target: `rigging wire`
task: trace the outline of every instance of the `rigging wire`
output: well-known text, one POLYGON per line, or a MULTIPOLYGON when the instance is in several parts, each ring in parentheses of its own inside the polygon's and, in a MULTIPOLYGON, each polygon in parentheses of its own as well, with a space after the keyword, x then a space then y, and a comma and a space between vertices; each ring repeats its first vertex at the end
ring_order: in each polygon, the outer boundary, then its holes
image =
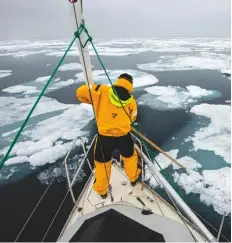
MULTIPOLYGON (((42 195, 34 208, 29 216, 27 220, 20 231, 16 238, 14 242, 17 242, 20 236, 24 230, 26 226, 32 217, 34 213, 38 207, 45 195, 55 180, 56 176, 53 176, 52 180, 51 181, 46 189, 42 195)), ((60 170, 61 168, 64 164, 64 161, 59 168, 60 170)))
POLYGON ((52 226, 52 225, 54 222, 63 204, 69 193, 70 189, 68 189, 67 194, 66 192, 65 196, 62 201, 59 207, 58 208, 58 209, 53 218, 44 236, 41 242, 45 242, 44 241, 49 231, 52 226))

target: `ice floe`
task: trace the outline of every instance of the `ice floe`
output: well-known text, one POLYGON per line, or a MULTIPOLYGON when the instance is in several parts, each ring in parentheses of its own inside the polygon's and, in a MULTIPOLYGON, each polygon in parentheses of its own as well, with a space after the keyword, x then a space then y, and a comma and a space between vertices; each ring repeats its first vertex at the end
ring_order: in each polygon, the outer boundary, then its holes
POLYGON ((82 67, 80 63, 68 63, 70 64, 65 64, 61 65, 59 69, 57 70, 62 71, 67 71, 78 70, 82 70, 82 67))
POLYGON ((154 63, 150 63, 140 64, 137 65, 139 69, 153 71, 169 71, 188 70, 201 69, 220 70, 230 65, 230 56, 228 55, 210 54, 206 55, 202 55, 194 56, 190 55, 186 56, 168 56, 162 57, 155 62, 154 63))
POLYGON ((14 133, 15 133, 20 129, 18 128, 16 129, 15 129, 9 132, 3 133, 1 136, 4 138, 9 136, 14 133))
POLYGON ((43 82, 41 83, 48 81, 48 79, 51 77, 49 76, 42 76, 44 77, 40 77, 35 80, 35 82, 43 82))
MULTIPOLYGON (((219 38, 221 39, 213 38, 117 38, 115 39, 95 39, 95 43, 98 51, 100 55, 109 56, 124 56, 128 55, 137 54, 148 51, 157 52, 164 52, 175 53, 175 54, 187 52, 187 53, 196 52, 208 53, 209 52, 230 51, 230 42, 229 38, 219 38)), ((24 57, 37 54, 44 54, 48 56, 54 56, 61 57, 64 53, 68 46, 71 40, 56 40, 44 41, 40 41, 18 41, 18 43, 14 41, 4 42, 0 42, 0 56, 24 57)), ((77 56, 78 54, 77 47, 73 46, 67 56, 77 56)), ((90 55, 96 55, 93 51, 90 46, 90 55)))
POLYGON ((231 76, 231 69, 222 69, 219 71, 223 74, 225 74, 231 76))
POLYGON ((142 102, 144 104, 156 109, 162 110, 177 109, 183 109, 187 108, 195 103, 201 101, 199 100, 210 99, 215 98, 220 96, 220 93, 218 91, 208 90, 202 88, 198 86, 191 85, 186 87, 186 88, 187 89, 176 86, 154 86, 146 88, 144 89, 149 93, 141 95, 138 99, 138 102, 142 102))
MULTIPOLYGON (((60 51, 50 51, 45 54, 46 56, 50 56, 61 57, 64 55, 65 51, 66 50, 62 50, 60 51)), ((76 51, 69 51, 67 54, 67 56, 72 56, 76 57, 80 55, 79 54, 78 50, 74 50, 76 51)))
MULTIPOLYGON (((154 166, 158 169, 160 170, 161 167, 162 170, 165 169, 172 164, 172 161, 164 155, 161 153, 155 158, 159 165, 159 167, 156 162, 154 162, 154 166)), ((177 155, 179 151, 178 149, 173 149, 175 150, 169 150, 171 151, 167 152, 169 155, 175 159, 177 158, 177 155)))
POLYGON ((203 116, 210 119, 209 124, 201 128, 197 131, 195 133, 191 138, 192 139, 195 150, 206 150, 213 151, 217 155, 221 156, 227 163, 231 163, 231 106, 227 105, 219 105, 203 104, 193 106, 190 111, 191 112, 199 116, 203 116))
MULTIPOLYGON (((167 152, 172 158, 176 159, 182 165, 187 169, 194 170, 198 170, 196 169, 203 167, 197 161, 190 157, 186 156, 182 157, 177 159, 177 156, 179 151, 178 149, 175 149, 168 152, 167 152)), ((180 167, 165 156, 164 155, 160 153, 155 159, 157 160, 153 162, 157 170, 163 169, 161 170, 163 170, 169 167, 170 165, 175 170, 179 169, 180 167)), ((158 186, 158 184, 156 180, 152 175, 146 165, 145 170, 146 168, 145 179, 147 182, 148 180, 151 186, 154 187, 158 186)))
POLYGON ((173 177, 175 182, 184 189, 187 194, 191 193, 195 193, 200 194, 200 200, 208 206, 212 205, 216 212, 222 215, 228 215, 231 211, 231 168, 226 167, 216 170, 204 170, 201 175, 198 171, 188 170, 188 173, 182 173, 174 172, 173 177))
POLYGON ((53 163, 57 161, 60 158, 64 157, 71 148, 73 143, 69 142, 70 143, 65 143, 61 145, 60 144, 52 146, 48 148, 42 150, 36 153, 35 153, 29 157, 29 161, 32 166, 40 166, 49 163, 53 163))
MULTIPOLYGON (((68 180, 67 179, 66 172, 64 166, 54 165, 41 172, 37 177, 43 184, 49 184, 53 179, 59 182, 68 180)), ((68 167, 69 174, 71 181, 73 181, 74 177, 79 166, 83 158, 83 156, 81 155, 77 155, 73 158, 74 162, 70 162, 69 160, 68 167)), ((79 181, 82 180, 85 175, 85 171, 81 170, 74 183, 74 184, 79 181)))
MULTIPOLYGON (((19 98, 13 97, 0 97, 0 127, 2 126, 11 124, 17 121, 19 121, 24 120, 29 111, 32 107, 36 100, 36 98, 32 97, 19 98)), ((75 106, 76 105, 64 104, 63 104, 53 99, 45 97, 43 97, 41 101, 36 108, 32 115, 32 117, 42 114, 48 113, 53 111, 57 111, 67 109, 75 106)))
POLYGON ((0 78, 2 78, 12 75, 12 71, 10 70, 0 70, 0 78))
POLYGON ((204 89, 198 86, 190 85, 191 86, 187 86, 186 89, 187 89, 189 93, 192 98, 199 98, 203 97, 212 96, 214 94, 213 91, 204 89))
MULTIPOLYGON (((186 168, 189 169, 194 170, 198 168, 200 168, 203 166, 197 162, 197 161, 190 157, 186 156, 183 157, 179 158, 178 157, 177 161, 186 168)), ((172 162, 173 169, 178 169, 180 168, 177 164, 173 163, 172 162)))
POLYGON ((26 156, 20 156, 12 158, 11 158, 6 161, 5 163, 6 167, 8 165, 12 165, 17 164, 24 163, 29 161, 29 158, 26 156))
MULTIPOLYGON (((28 141, 18 142, 12 150, 11 155, 16 157, 10 159, 7 163, 8 166, 12 163, 16 163, 29 162, 31 166, 38 166, 43 165, 47 163, 53 163, 60 158, 61 158, 68 152, 72 145, 72 142, 61 142, 64 141, 71 141, 77 138, 77 136, 83 137, 88 135, 88 131, 81 131, 88 123, 93 117, 93 114, 91 106, 86 104, 81 104, 73 107, 64 111, 61 115, 58 115, 40 122, 35 125, 33 129, 30 129, 23 132, 23 135, 29 139, 28 141)), ((5 147, 1 153, 5 154, 8 148, 9 147, 5 147)), ((77 141, 76 146, 81 145, 77 141)))
POLYGON ((7 52, 1 53, 0 51, 0 57, 2 56, 6 56, 21 57, 26 57, 32 55, 40 54, 44 54, 48 52, 45 50, 36 50, 38 51, 34 50, 35 51, 30 50, 26 50, 24 51, 11 52, 7 52))
POLYGON ((3 92, 15 94, 20 93, 27 94, 38 93, 38 91, 36 87, 35 86, 31 86, 17 85, 18 86, 14 86, 6 88, 2 90, 3 92))
POLYGON ((61 115, 53 117, 38 123, 35 129, 23 133, 30 137, 35 141, 44 138, 53 142, 54 142, 60 138, 62 139, 71 140, 75 139, 79 135, 81 136, 86 134, 80 130, 93 118, 92 110, 92 106, 84 104, 80 104, 73 107, 64 111, 61 115))
MULTIPOLYGON (((168 167, 172 164, 171 160, 167 158, 167 157, 160 153, 157 157, 156 155, 154 162, 153 160, 154 165, 158 171, 159 170, 162 169, 162 170, 167 168, 168 167)), ((145 181, 148 181, 150 185, 152 185, 153 188, 158 186, 159 184, 153 175, 152 175, 147 166, 145 166, 145 181)), ((175 149, 168 152, 167 153, 174 158, 176 158, 179 151, 178 149, 175 149)))
MULTIPOLYGON (((107 70, 108 73, 112 82, 114 83, 122 73, 127 73, 133 76, 133 84, 134 88, 155 84, 159 81, 154 75, 148 74, 147 73, 135 70, 125 69, 126 70, 121 69, 123 70, 117 70, 111 71, 113 70, 107 70)), ((109 84, 109 82, 103 70, 94 70, 93 73, 93 78, 94 82, 98 83, 109 84)), ((76 74, 76 76, 78 79, 79 80, 84 81, 84 75, 81 71, 81 73, 76 74)))
MULTIPOLYGON (((126 56, 136 54, 138 54, 142 52, 148 51, 148 49, 144 48, 128 48, 122 47, 124 48, 110 47, 98 47, 97 50, 99 55, 102 56, 126 56)), ((96 55, 95 53, 91 48, 90 51, 90 55, 96 55)))
POLYGON ((68 79, 70 80, 62 81, 59 82, 55 85, 58 86, 63 86, 61 87, 66 86, 73 84, 74 83, 75 83, 74 79, 68 79))

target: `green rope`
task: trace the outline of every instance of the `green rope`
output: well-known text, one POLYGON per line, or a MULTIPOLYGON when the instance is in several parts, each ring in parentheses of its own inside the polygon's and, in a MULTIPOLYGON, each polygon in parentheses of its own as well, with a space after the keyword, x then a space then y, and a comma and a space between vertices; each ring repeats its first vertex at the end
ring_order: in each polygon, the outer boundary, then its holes
POLYGON ((67 54, 71 48, 73 44, 77 37, 75 36, 68 47, 64 54, 58 63, 52 74, 39 95, 36 101, 33 105, 25 120, 24 120, 22 125, 19 130, 10 146, 7 152, 3 158, 0 163, 0 170, 1 170, 4 164, 8 158, 10 153, 18 139, 27 123, 31 116, 34 110, 38 104, 44 93, 55 75, 58 69, 62 63, 67 54))

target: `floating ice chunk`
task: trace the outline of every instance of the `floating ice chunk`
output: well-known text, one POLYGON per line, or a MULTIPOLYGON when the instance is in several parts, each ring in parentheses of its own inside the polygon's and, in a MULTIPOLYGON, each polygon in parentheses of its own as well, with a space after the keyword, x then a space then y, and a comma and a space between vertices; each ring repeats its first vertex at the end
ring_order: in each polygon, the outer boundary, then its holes
POLYGON ((145 171, 144 175, 145 175, 144 179, 146 182, 150 182, 149 183, 152 187, 153 188, 157 187, 158 185, 159 187, 159 183, 155 176, 153 175, 152 175, 150 171, 146 165, 145 166, 145 171))
POLYGON ((142 42, 142 40, 135 38, 128 38, 130 39, 124 38, 120 38, 122 39, 104 40, 97 44, 98 47, 105 46, 120 45, 127 45, 138 44, 142 42))
POLYGON ((212 205, 216 212, 222 215, 228 215, 231 211, 231 168, 225 167, 217 170, 204 170, 201 174, 195 171, 187 170, 188 174, 184 173, 178 174, 176 171, 173 175, 174 181, 180 185, 185 190, 187 194, 192 193, 196 193, 200 194, 200 200, 208 206, 212 205))
MULTIPOLYGON (((48 184, 53 180, 60 182, 62 181, 66 181, 67 179, 66 172, 64 166, 60 167, 61 166, 54 164, 56 165, 52 166, 45 170, 40 173, 37 177, 43 184, 48 184)), ((73 181, 75 175, 78 168, 83 157, 81 156, 77 156, 74 161, 68 163, 68 169, 71 182, 72 181, 73 181)), ((82 170, 81 170, 76 179, 74 183, 74 184, 77 182, 82 180, 85 175, 84 171, 82 170)))
POLYGON ((134 88, 150 85, 158 83, 159 80, 154 76, 150 74, 146 74, 140 77, 135 77, 133 81, 133 86, 134 88))
MULTIPOLYGON (((136 88, 149 85, 156 84, 159 80, 154 76, 150 74, 147 74, 147 73, 135 70, 126 69, 124 70, 117 70, 111 71, 113 70, 107 70, 107 72, 109 75, 112 82, 114 83, 122 73, 127 73, 133 76, 133 87, 136 88)), ((109 82, 103 70, 94 70, 93 73, 93 78, 96 83, 100 83, 109 84, 109 82)), ((82 81, 84 81, 84 75, 83 73, 80 73, 76 74, 77 79, 78 78, 82 81)))
POLYGON ((71 63, 67 64, 62 64, 64 65, 60 66, 59 71, 67 71, 78 70, 82 70, 82 67, 80 63, 71 63))
POLYGON ((187 86, 186 89, 176 86, 154 86, 144 89, 150 94, 145 94, 141 96, 138 98, 138 102, 142 101, 143 103, 155 108, 156 109, 182 109, 186 108, 194 103, 199 101, 199 99, 211 99, 215 97, 217 97, 221 95, 219 92, 215 91, 207 90, 200 88, 201 87, 190 85, 192 86, 187 86))
POLYGON ((227 100, 227 101, 224 102, 226 103, 231 103, 231 100, 227 100))
POLYGON ((58 82, 56 85, 57 86, 68 86, 74 83, 75 83, 74 79, 68 79, 70 80, 58 82))
MULTIPOLYGON (((194 169, 192 170, 199 168, 200 168, 203 166, 197 162, 197 161, 190 157, 186 156, 185 156, 183 157, 182 157, 176 160, 178 161, 178 162, 186 168, 189 169, 194 169)), ((173 163, 172 162, 173 169, 178 169, 180 168, 177 164, 173 163)))
POLYGON ((37 93, 38 91, 36 87, 34 86, 29 86, 18 85, 10 87, 9 87, 2 90, 3 92, 10 93, 21 93, 28 94, 37 93))
POLYGON ((41 83, 48 81, 48 79, 51 77, 49 76, 43 76, 45 77, 40 77, 35 80, 35 82, 43 82, 41 83))
MULTIPOLYGON (((18 151, 22 151, 27 149, 29 147, 34 145, 34 142, 32 141, 27 141, 23 142, 20 142, 16 143, 11 152, 11 156, 13 155, 17 155, 18 151)), ((5 155, 9 147, 5 147, 1 152, 2 155, 5 155)))
MULTIPOLYGON (((138 54, 142 52, 148 51, 148 49, 146 48, 127 48, 123 47, 119 48, 113 47, 99 47, 98 50, 98 54, 102 56, 125 56, 129 55, 138 54)), ((94 51, 90 49, 90 55, 96 55, 94 51)))
POLYGON ((5 138, 6 137, 7 137, 12 134, 17 132, 19 129, 17 129, 19 128, 15 129, 9 132, 3 133, 1 136, 5 138))
POLYGON ((202 202, 206 203, 208 205, 213 205, 215 211, 222 215, 224 214, 227 215, 231 212, 231 168, 227 167, 225 167, 218 170, 207 170, 203 171, 203 175, 205 180, 205 184, 209 187, 206 187, 202 189, 200 198, 202 202))
MULTIPOLYGON (((66 50, 61 50, 63 51, 52 51, 45 54, 45 55, 49 56, 62 57, 64 55, 65 51, 66 50)), ((76 57, 79 56, 79 52, 76 50, 74 51, 69 51, 67 54, 67 56, 72 56, 76 57)))
POLYGON ((29 157, 29 161, 32 166, 39 166, 43 165, 47 163, 53 163, 57 161, 60 158, 64 157, 71 148, 73 143, 72 142, 68 142, 70 143, 67 143, 60 145, 59 144, 54 146, 50 148, 48 148, 36 153, 29 157))
MULTIPOLYGON (((160 171, 161 169, 163 170, 170 166, 172 163, 173 162, 161 153, 155 158, 156 160, 157 161, 153 161, 154 165, 156 168, 156 169, 160 171)), ((154 188, 158 186, 159 186, 158 180, 155 178, 149 170, 147 166, 145 166, 145 181, 148 181, 150 185, 154 188)), ((167 152, 170 156, 176 159, 179 151, 178 149, 173 149, 175 150, 169 150, 171 151, 167 152)))
MULTIPOLYGON (((0 127, 5 125, 14 123, 14 122, 23 120, 24 119, 34 103, 35 103, 36 99, 35 97, 18 98, 14 97, 0 97, 0 127)), ((73 107, 76 105, 64 104, 63 104, 51 98, 43 97, 38 105, 32 115, 32 117, 42 114, 54 111, 62 110, 73 107)))
POLYGON ((179 183, 177 184, 186 190, 184 191, 188 194, 192 192, 195 193, 200 193, 200 191, 204 186, 203 179, 204 179, 202 175, 199 172, 187 169, 188 174, 186 173, 182 173, 180 174, 176 172, 173 173, 174 182, 177 183, 179 183))
MULTIPOLYGON (((155 161, 154 164, 155 166, 159 171, 161 166, 161 169, 165 169, 172 164, 172 161, 171 160, 161 153, 156 157, 156 159, 157 163, 158 161, 159 167, 155 161)), ((178 149, 173 149, 175 150, 169 150, 171 151, 167 152, 169 155, 175 159, 177 158, 177 155, 179 151, 178 149)))
POLYGON ((186 88, 189 92, 191 97, 195 98, 199 98, 207 96, 210 96, 214 94, 213 91, 204 89, 198 86, 190 85, 191 86, 187 86, 186 88))
POLYGON ((80 104, 63 112, 62 114, 48 119, 38 123, 35 129, 30 131, 24 132, 24 135, 30 136, 34 141, 36 141, 45 137, 49 140, 54 142, 60 138, 63 139, 75 139, 78 135, 82 136, 85 133, 80 130, 93 118, 93 114, 91 106, 86 104, 80 104))
POLYGON ((189 95, 186 91, 179 87, 174 87, 170 86, 166 87, 160 86, 151 86, 153 87, 146 88, 145 91, 146 91, 152 95, 152 96, 146 94, 141 96, 138 100, 144 101, 144 103, 153 106, 155 106, 155 108, 161 108, 163 103, 164 108, 169 109, 178 109, 183 107, 187 101, 189 95), (158 96, 156 98, 156 99, 161 102, 156 102, 154 97, 153 95, 158 96))
POLYGON ((168 56, 165 58, 161 58, 155 63, 151 63, 139 64, 137 65, 139 69, 153 71, 167 71, 186 70, 203 69, 218 70, 222 69, 230 64, 229 61, 229 56, 227 55, 221 56, 223 55, 201 55, 199 56, 168 56))
POLYGON ((219 71, 223 74, 225 74, 231 76, 231 69, 222 69, 219 71))
POLYGON ((59 78, 54 79, 55 82, 62 80, 58 77, 59 78))
POLYGON ((11 52, 0 53, 0 56, 6 56, 21 57, 26 57, 32 55, 39 54, 43 54, 47 52, 46 50, 28 51, 29 50, 25 51, 27 50, 23 51, 11 52))
POLYGON ((191 112, 197 115, 206 117, 210 119, 210 123, 207 127, 202 127, 200 130, 196 131, 193 137, 192 136, 193 143, 195 150, 206 150, 213 151, 217 155, 221 156, 227 163, 231 163, 231 143, 230 145, 231 137, 231 107, 228 105, 219 105, 201 104, 195 106, 191 108, 190 112, 191 112))
POLYGON ((15 164, 24 163, 29 161, 29 158, 26 156, 18 156, 20 157, 16 157, 8 159, 5 163, 5 165, 11 165, 15 164))
MULTIPOLYGON (((106 79, 105 72, 102 70, 93 70, 92 74, 93 76, 94 81, 97 82, 95 81, 100 81, 106 79)), ((79 73, 78 73, 75 75, 79 80, 84 81, 85 81, 84 78, 84 74, 85 73, 81 72, 79 73)), ((111 70, 107 70, 107 72, 111 72, 111 70)))
MULTIPOLYGON (((171 165, 172 164, 171 160, 166 157, 162 154, 161 153, 155 158, 159 165, 159 167, 155 161, 153 163, 157 170, 160 170, 160 166, 163 169, 165 169, 171 165)), ((145 166, 145 181, 148 181, 150 185, 154 188, 158 186, 159 184, 155 177, 153 176, 147 166, 145 166)), ((174 158, 176 158, 179 151, 177 148, 176 150, 172 150, 168 152, 167 153, 174 158)))
POLYGON ((49 148, 53 146, 53 143, 50 141, 46 139, 42 139, 42 140, 35 142, 26 148, 20 149, 17 150, 16 154, 19 156, 28 156, 33 154, 44 149, 49 148))
POLYGON ((12 75, 12 71, 10 70, 0 70, 0 78, 2 78, 12 75))

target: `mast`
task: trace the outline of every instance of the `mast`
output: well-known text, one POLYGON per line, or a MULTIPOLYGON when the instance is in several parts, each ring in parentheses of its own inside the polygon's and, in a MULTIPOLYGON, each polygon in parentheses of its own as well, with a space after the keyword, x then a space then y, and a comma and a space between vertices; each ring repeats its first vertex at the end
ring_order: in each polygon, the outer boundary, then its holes
MULTIPOLYGON (((77 39, 77 45, 79 52, 80 58, 80 62, 82 66, 82 70, 84 74, 84 79, 86 83, 86 85, 89 85, 93 84, 92 70, 91 65, 90 57, 89 53, 88 46, 87 44, 84 48, 82 46, 86 41, 86 34, 83 30, 80 36, 80 39, 77 39)), ((83 12, 83 5, 82 0, 70 0, 68 1, 72 4, 69 6, 71 6, 74 16, 75 25, 75 29, 78 30, 79 26, 83 23, 84 23, 83 12)))

